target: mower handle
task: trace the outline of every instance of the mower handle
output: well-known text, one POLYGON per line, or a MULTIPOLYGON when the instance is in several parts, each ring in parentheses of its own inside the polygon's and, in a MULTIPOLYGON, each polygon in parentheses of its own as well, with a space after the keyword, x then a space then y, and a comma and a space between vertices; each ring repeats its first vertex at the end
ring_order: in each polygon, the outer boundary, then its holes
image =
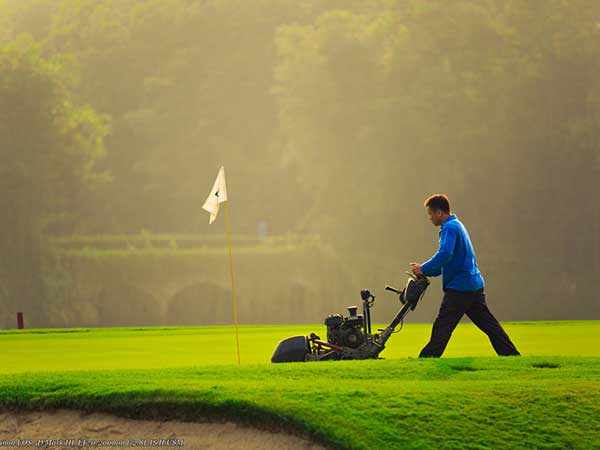
MULTIPOLYGON (((395 293, 399 295, 400 295, 402 291, 398 290, 398 289, 388 285, 386 285, 384 289, 395 293)), ((421 278, 423 278, 423 276, 421 275, 417 276, 412 273, 413 272, 405 271, 406 274, 412 279, 416 281, 421 278)))
POLYGON ((391 286, 387 285, 385 286, 385 290, 391 291, 397 294, 399 294, 402 292, 397 289, 391 286))

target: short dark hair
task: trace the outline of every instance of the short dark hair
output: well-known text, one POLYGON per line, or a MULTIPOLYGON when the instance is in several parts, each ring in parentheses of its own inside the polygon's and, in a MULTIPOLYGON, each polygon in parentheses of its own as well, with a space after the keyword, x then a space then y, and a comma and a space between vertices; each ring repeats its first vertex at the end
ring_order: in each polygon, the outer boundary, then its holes
POLYGON ((435 194, 430 196, 425 200, 424 205, 425 207, 429 207, 432 211, 440 210, 448 214, 450 213, 450 208, 449 201, 447 195, 443 194, 435 194))

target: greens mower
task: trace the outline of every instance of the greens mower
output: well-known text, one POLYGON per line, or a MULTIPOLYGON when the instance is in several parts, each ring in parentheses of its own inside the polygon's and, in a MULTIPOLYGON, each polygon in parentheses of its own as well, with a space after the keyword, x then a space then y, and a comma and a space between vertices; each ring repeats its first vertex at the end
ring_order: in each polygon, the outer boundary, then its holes
POLYGON ((357 314, 357 306, 348 306, 349 315, 345 317, 340 314, 329 315, 324 322, 327 328, 327 341, 324 341, 314 333, 309 336, 295 336, 282 340, 275 349, 271 359, 272 363, 336 360, 363 359, 377 359, 380 353, 384 350, 386 342, 395 331, 396 327, 401 324, 409 310, 414 310, 430 283, 426 276, 415 277, 412 273, 407 272, 410 278, 402 291, 387 285, 385 289, 398 295, 402 307, 388 327, 384 329, 378 329, 379 333, 372 334, 370 310, 375 301, 375 297, 367 290, 362 290, 363 314, 357 314))

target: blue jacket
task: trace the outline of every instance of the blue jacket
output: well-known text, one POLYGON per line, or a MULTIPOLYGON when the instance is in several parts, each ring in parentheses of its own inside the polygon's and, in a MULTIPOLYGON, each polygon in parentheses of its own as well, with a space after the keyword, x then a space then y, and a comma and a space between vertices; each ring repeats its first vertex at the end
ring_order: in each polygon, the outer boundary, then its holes
POLYGON ((422 272, 428 276, 437 276, 442 275, 442 289, 453 289, 459 291, 475 291, 484 287, 484 280, 478 268, 474 251, 468 232, 462 223, 452 213, 442 225, 439 234, 439 249, 433 257, 421 265, 422 272))

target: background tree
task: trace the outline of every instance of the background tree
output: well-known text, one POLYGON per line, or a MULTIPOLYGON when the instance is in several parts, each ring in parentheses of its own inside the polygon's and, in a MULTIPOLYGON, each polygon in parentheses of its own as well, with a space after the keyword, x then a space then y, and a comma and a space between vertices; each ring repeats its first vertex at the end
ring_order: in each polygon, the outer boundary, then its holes
POLYGON ((232 197, 237 201, 232 223, 236 233, 255 234, 257 222, 266 221, 270 233, 301 232, 321 235, 357 275, 348 290, 367 284, 379 285, 401 276, 407 261, 428 257, 435 249, 435 232, 424 219, 421 200, 433 192, 447 192, 472 235, 491 296, 499 297, 510 284, 512 298, 498 304, 499 317, 528 318, 540 298, 549 303, 544 317, 564 317, 563 294, 572 300, 569 313, 579 317, 594 308, 600 258, 600 205, 595 195, 599 168, 598 79, 600 5, 586 0, 508 1, 334 0, 264 0, 256 3, 237 0, 79 0, 0 0, 0 42, 12 42, 22 31, 33 34, 45 62, 67 53, 79 67, 80 81, 69 90, 73 104, 88 104, 112 117, 112 134, 106 138, 107 156, 95 166, 114 175, 114 183, 79 192, 65 209, 79 218, 53 224, 54 234, 137 232, 141 229, 169 232, 208 232, 201 208, 206 183, 222 163, 227 166, 232 197))
POLYGON ((108 133, 107 118, 98 114, 89 106, 78 106, 73 103, 70 91, 77 79, 75 60, 58 56, 47 60, 40 55, 40 49, 28 35, 0 47, 0 207, 3 212, 3 231, 0 235, 1 266, 4 301, 26 311, 35 321, 43 315, 51 281, 47 282, 48 271, 57 268, 48 260, 49 254, 43 236, 46 227, 67 220, 72 220, 77 211, 72 208, 73 201, 85 194, 84 187, 108 180, 108 175, 94 172, 94 163, 104 155, 103 139, 108 133))

